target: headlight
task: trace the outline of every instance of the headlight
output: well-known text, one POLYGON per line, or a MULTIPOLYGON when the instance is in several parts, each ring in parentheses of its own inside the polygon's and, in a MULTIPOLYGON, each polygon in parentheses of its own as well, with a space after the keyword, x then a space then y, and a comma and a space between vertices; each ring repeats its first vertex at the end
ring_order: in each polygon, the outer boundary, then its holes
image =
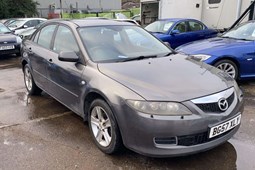
POLYGON ((210 58, 212 56, 209 55, 199 54, 198 55, 194 55, 190 56, 195 60, 198 61, 204 61, 210 58))
POLYGON ((22 39, 20 37, 16 36, 16 41, 17 43, 21 43, 22 41, 22 39))
POLYGON ((140 101, 128 100, 127 102, 129 106, 140 112, 142 112, 148 114, 156 115, 169 116, 175 116, 190 115, 192 114, 190 110, 183 105, 179 103, 171 102, 152 102, 140 101))

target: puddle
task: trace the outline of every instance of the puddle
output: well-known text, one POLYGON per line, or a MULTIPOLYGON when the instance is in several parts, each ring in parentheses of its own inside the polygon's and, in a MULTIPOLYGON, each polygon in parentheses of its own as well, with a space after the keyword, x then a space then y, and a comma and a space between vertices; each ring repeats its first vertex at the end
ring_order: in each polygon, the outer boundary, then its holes
POLYGON ((29 95, 25 92, 19 92, 17 93, 18 99, 18 103, 20 103, 25 106, 27 106, 31 103, 31 99, 29 95))

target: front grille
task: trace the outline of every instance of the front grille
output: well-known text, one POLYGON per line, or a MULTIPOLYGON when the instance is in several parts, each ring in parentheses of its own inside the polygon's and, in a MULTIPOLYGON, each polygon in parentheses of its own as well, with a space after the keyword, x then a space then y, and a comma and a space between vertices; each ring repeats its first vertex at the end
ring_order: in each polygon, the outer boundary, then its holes
POLYGON ((201 144, 209 142, 222 137, 229 133, 233 130, 236 128, 234 128, 222 134, 212 138, 208 138, 208 132, 205 132, 196 134, 181 136, 170 137, 160 138, 157 137, 155 138, 154 139, 155 144, 164 145, 170 145, 187 146, 192 146, 201 144))
POLYGON ((3 45, 12 44, 16 43, 16 41, 9 41, 5 43, 3 40, 1 43, 0 41, 0 44, 5 44, 3 45))
POLYGON ((213 140, 220 138, 225 135, 231 132, 234 129, 231 129, 231 130, 224 133, 213 138, 208 139, 208 132, 206 132, 198 134, 182 136, 178 136, 177 139, 178 137, 178 145, 185 146, 191 146, 201 144, 212 141, 213 140))
MULTIPOLYGON (((220 110, 220 109, 218 105, 218 102, 213 103, 199 104, 196 104, 196 106, 198 106, 202 111, 206 112, 221 113, 225 111, 220 110)), ((227 100, 229 106, 233 103, 234 99, 234 95, 235 96, 233 92, 226 100, 227 100)))

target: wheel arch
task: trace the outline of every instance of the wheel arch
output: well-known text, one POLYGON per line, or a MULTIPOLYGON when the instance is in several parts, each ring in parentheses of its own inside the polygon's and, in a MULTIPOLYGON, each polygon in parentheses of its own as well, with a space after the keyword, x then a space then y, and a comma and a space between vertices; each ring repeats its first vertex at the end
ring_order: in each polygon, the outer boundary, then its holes
POLYGON ((90 106, 91 103, 96 99, 101 99, 106 102, 109 106, 112 112, 117 125, 120 133, 121 139, 122 140, 123 140, 121 131, 123 131, 120 128, 119 123, 116 116, 115 112, 116 112, 110 102, 108 98, 101 92, 97 90, 90 90, 86 95, 83 101, 84 101, 83 109, 84 117, 83 116, 84 121, 88 121, 88 117, 90 106))
POLYGON ((213 65, 222 60, 229 60, 235 63, 238 68, 240 68, 240 64, 238 63, 237 58, 236 60, 234 56, 223 56, 221 57, 220 57, 213 62, 212 65, 213 65))
MULTIPOLYGON (((85 96, 83 101, 84 101, 83 105, 84 121, 87 121, 88 119, 89 108, 91 103, 96 99, 101 99, 105 101, 109 106, 113 113, 115 112, 111 104, 110 103, 109 99, 102 93, 97 90, 90 90, 85 96)), ((115 114, 114 115, 115 117, 115 114)), ((116 120, 116 117, 115 118, 116 120)))
POLYGON ((29 63, 26 59, 22 59, 21 63, 22 65, 22 69, 24 72, 24 68, 26 64, 30 64, 29 63))
POLYGON ((237 62, 237 58, 236 60, 234 56, 223 56, 219 58, 212 63, 213 66, 218 62, 222 60, 229 60, 235 63, 237 67, 238 71, 237 69, 238 73, 238 79, 240 75, 240 65, 238 61, 237 62))

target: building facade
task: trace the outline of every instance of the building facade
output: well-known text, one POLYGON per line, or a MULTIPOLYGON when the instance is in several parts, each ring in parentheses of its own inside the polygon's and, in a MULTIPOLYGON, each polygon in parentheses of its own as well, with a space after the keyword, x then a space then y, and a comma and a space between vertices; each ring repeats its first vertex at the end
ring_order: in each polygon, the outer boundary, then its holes
POLYGON ((63 12, 79 11, 79 12, 94 11, 102 11, 113 10, 117 10, 121 9, 121 0, 34 0, 36 1, 40 4, 37 6, 38 12, 40 17, 47 17, 51 9, 52 11, 52 8, 56 9, 56 11, 60 10, 61 6, 60 4, 62 1, 62 6, 63 12))

